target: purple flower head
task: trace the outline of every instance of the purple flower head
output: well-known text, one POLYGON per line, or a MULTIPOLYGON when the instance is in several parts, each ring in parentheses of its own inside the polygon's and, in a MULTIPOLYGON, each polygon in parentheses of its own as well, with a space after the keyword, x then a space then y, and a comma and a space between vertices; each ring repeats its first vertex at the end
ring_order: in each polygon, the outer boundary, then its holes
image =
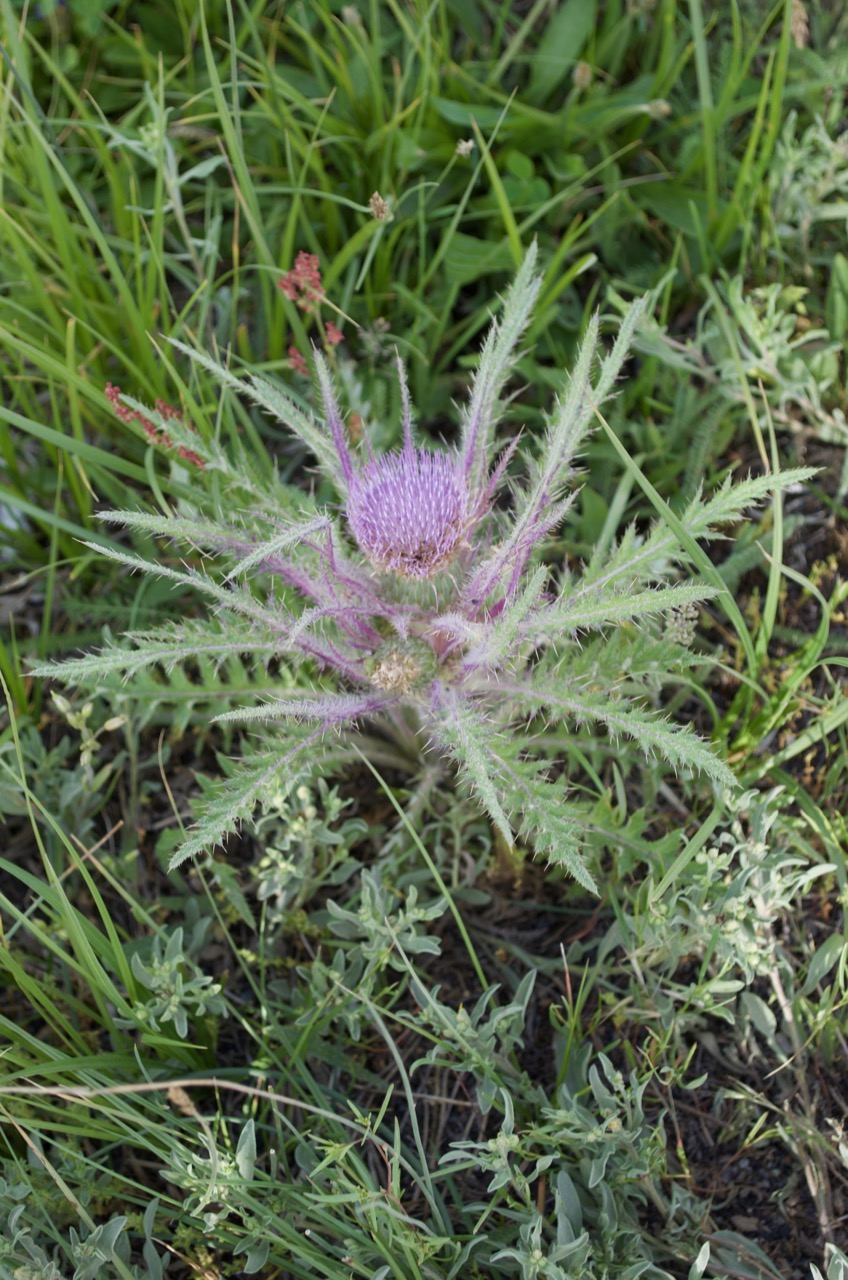
POLYGON ((468 492, 464 476, 455 455, 418 449, 408 443, 401 451, 373 459, 352 479, 346 507, 348 522, 358 545, 374 566, 406 578, 430 578, 447 565, 462 544, 468 521, 468 492))

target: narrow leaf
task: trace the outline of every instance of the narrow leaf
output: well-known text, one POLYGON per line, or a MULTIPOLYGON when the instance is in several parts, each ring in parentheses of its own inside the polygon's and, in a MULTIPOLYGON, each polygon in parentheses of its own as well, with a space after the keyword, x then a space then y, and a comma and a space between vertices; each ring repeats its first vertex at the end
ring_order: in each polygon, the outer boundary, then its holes
POLYGON ((238 708, 215 717, 215 722, 241 722, 310 719, 318 720, 325 728, 354 722, 360 717, 373 714, 386 708, 394 700, 384 695, 376 694, 329 694, 316 698, 314 690, 291 690, 287 698, 270 701, 252 707, 238 708))
POLYGON ((530 633, 536 638, 544 636, 551 639, 563 634, 573 635, 582 630, 588 630, 639 619, 659 613, 666 613, 689 603, 700 603, 715 596, 717 589, 699 584, 683 584, 670 587, 631 592, 609 588, 589 588, 571 593, 567 591, 549 607, 531 619, 530 633))
POLYGON ((623 733, 633 738, 647 752, 657 751, 675 767, 688 766, 705 773, 724 786, 735 790, 739 784, 727 765, 689 727, 676 724, 647 711, 617 702, 608 695, 602 696, 586 694, 574 689, 558 687, 551 683, 546 687, 510 685, 504 689, 524 703, 562 712, 585 721, 598 721, 607 725, 613 734, 623 733))
POLYGON ((174 869, 189 858, 220 845, 227 834, 236 830, 240 822, 251 815, 257 803, 274 789, 277 779, 285 772, 283 780, 287 786, 291 781, 293 767, 304 768, 315 765, 314 752, 308 762, 303 758, 310 747, 316 747, 324 733, 322 726, 298 736, 292 731, 284 749, 243 763, 233 777, 222 780, 213 791, 211 800, 203 801, 197 825, 192 829, 171 860, 170 868, 174 869))
POLYGON ((212 632, 213 622, 202 620, 164 628, 153 632, 127 634, 123 640, 136 648, 110 647, 82 657, 40 665, 31 672, 36 676, 59 677, 67 683, 91 683, 108 676, 121 673, 131 676, 151 666, 161 666, 167 673, 185 661, 210 659, 215 662, 247 654, 269 657, 280 651, 280 640, 267 631, 263 634, 254 631, 236 636, 225 634, 216 637, 212 632))
POLYGON ((252 552, 241 559, 233 570, 231 576, 246 574, 279 554, 323 529, 330 527, 331 522, 326 516, 320 515, 300 524, 290 526, 283 532, 272 538, 267 542, 256 547, 252 552))
POLYGON ((495 429, 500 415, 499 396, 515 361, 515 348, 528 322, 543 279, 535 274, 538 245, 533 241, 507 294, 499 321, 493 321, 484 342, 467 409, 463 413, 460 451, 470 488, 474 491, 482 486, 493 446, 495 429))
POLYGON ((513 829, 499 799, 496 775, 492 767, 493 759, 490 747, 492 728, 465 703, 451 693, 445 695, 445 713, 438 723, 437 734, 441 744, 446 747, 469 779, 484 808, 509 845, 514 843, 513 829))
POLYGON ((435 737, 455 760, 489 815, 510 845, 514 842, 514 830, 526 837, 540 853, 546 854, 550 861, 562 866, 580 883, 592 892, 598 892, 580 851, 578 837, 582 827, 583 814, 566 800, 562 787, 548 782, 544 776, 545 762, 520 759, 521 743, 494 736, 491 725, 471 707, 451 693, 444 696, 440 715, 435 727, 435 737))
POLYGON ((111 510, 97 513, 97 518, 105 522, 143 531, 175 541, 183 541, 200 547, 216 549, 237 546, 247 540, 244 533, 223 525, 218 525, 210 521, 176 515, 161 515, 148 512, 111 510))
POLYGON ((329 473, 336 477, 340 476, 340 462, 332 442, 325 432, 312 417, 301 410, 280 390, 265 380, 253 375, 247 380, 239 378, 219 362, 174 338, 169 338, 172 345, 215 376, 217 380, 237 393, 248 397, 280 421, 299 437, 329 473))
POLYGON ((548 578, 548 570, 543 566, 537 569, 525 588, 502 612, 495 622, 490 624, 484 638, 466 653, 463 664, 466 668, 497 665, 513 654, 519 634, 534 628, 535 620, 528 620, 528 616, 537 609, 548 578))

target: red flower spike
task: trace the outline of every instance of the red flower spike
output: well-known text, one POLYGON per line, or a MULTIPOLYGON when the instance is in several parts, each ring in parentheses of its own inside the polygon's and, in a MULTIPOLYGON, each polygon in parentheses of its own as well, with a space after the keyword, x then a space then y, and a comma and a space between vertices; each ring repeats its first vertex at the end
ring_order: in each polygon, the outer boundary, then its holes
POLYGON ((321 301, 324 295, 319 258, 315 255, 300 251, 297 256, 294 267, 281 277, 278 284, 287 299, 295 302, 303 311, 310 312, 314 310, 314 304, 321 301))

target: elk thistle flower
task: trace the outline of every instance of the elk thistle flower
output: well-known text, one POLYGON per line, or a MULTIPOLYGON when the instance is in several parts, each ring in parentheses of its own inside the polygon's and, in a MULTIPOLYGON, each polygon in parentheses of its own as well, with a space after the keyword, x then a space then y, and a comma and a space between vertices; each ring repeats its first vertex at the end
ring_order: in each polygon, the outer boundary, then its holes
POLYGON ((338 461, 347 495, 345 505, 346 522, 358 546, 373 567, 409 579, 430 579, 451 562, 462 544, 469 519, 470 506, 467 479, 455 453, 417 448, 413 440, 411 405, 402 361, 397 362, 403 409, 403 446, 399 452, 371 458, 359 468, 352 458, 325 364, 316 352, 327 420, 338 456, 338 461))
POLYGON ((468 519, 468 494, 464 477, 456 459, 448 454, 414 448, 409 439, 401 452, 372 460, 354 478, 346 506, 348 524, 360 549, 374 567, 408 578, 430 578, 450 563, 462 542, 468 519))
MULTIPOLYGON (((158 564, 112 549, 111 558, 203 592, 217 607, 214 620, 191 620, 127 639, 132 644, 40 671, 90 683, 194 660, 208 664, 276 659, 295 685, 264 701, 228 711, 216 719, 271 725, 248 760, 205 805, 176 862, 218 843, 286 778, 349 758, 356 741, 376 760, 375 731, 407 751, 412 734, 419 767, 424 752, 455 767, 507 842, 523 837, 590 888, 595 887, 582 850, 586 812, 570 798, 560 770, 552 766, 550 727, 596 723, 612 740, 624 735, 678 769, 703 771, 718 785, 734 786, 733 775, 688 726, 667 721, 649 703, 670 673, 695 659, 663 623, 716 592, 700 583, 670 583, 676 565, 690 560, 673 529, 660 522, 640 539, 632 528, 577 573, 544 563, 542 548, 570 510, 574 457, 621 369, 642 308, 632 307, 608 356, 596 361, 600 324, 593 318, 563 392, 554 405, 543 440, 519 453, 517 438, 504 445, 497 440, 503 392, 540 288, 535 245, 530 249, 482 348, 455 449, 427 447, 415 439, 409 395, 401 362, 402 445, 382 457, 353 441, 344 423, 326 361, 314 352, 322 418, 304 413, 275 386, 254 376, 244 381, 207 357, 175 344, 239 394, 249 396, 298 435, 336 486, 340 510, 319 510, 304 491, 254 476, 247 459, 233 461, 216 445, 204 445, 205 475, 215 475, 212 519, 193 510, 165 518, 139 513, 109 513, 105 518, 201 547, 229 567, 225 577, 158 564), (525 479, 511 479, 512 504, 493 504, 511 460, 525 479)), ((690 536, 704 538, 771 490, 809 475, 799 470, 725 486, 708 501, 695 500, 681 518, 690 536)), ((167 421, 179 443, 184 426, 167 421)))

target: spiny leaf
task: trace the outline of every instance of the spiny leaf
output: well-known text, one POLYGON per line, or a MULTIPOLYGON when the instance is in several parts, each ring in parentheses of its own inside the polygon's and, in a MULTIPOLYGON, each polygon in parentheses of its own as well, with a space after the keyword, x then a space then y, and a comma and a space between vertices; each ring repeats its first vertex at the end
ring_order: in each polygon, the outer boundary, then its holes
POLYGON ((491 724, 468 704, 451 693, 444 698, 440 715, 434 728, 435 736, 442 747, 449 751, 492 820, 511 846, 514 841, 514 830, 527 837, 539 852, 546 853, 551 861, 561 865, 586 888, 597 894, 597 888, 581 854, 577 838, 583 814, 576 807, 568 804, 561 789, 543 778, 544 762, 519 759, 521 744, 494 735, 491 724), (519 814, 517 824, 510 821, 519 814))
POLYGON ((259 545, 252 552, 241 559, 232 572, 232 576, 245 574, 317 532, 330 527, 331 521, 327 516, 319 515, 301 524, 290 526, 283 532, 273 537, 267 542, 259 545))
POLYGON ((537 853, 547 854, 549 862, 562 866, 581 884, 591 892, 597 894, 597 887, 587 867, 579 845, 578 836, 585 826, 585 816, 577 806, 567 800, 563 784, 549 782, 545 775, 547 764, 538 760, 521 758, 522 743, 505 739, 495 751, 497 772, 513 821, 518 815, 518 830, 533 846, 537 853))
POLYGON ((330 469, 343 490, 349 486, 353 478, 353 467, 348 443, 329 366, 320 352, 313 347, 313 355, 327 430, 333 442, 334 464, 330 469))
MULTIPOLYGON (((277 778, 285 770, 284 783, 290 785, 292 766, 306 764, 303 758, 307 750, 319 743, 324 731, 320 727, 298 735, 296 729, 291 730, 284 750, 273 752, 241 762, 238 772, 217 785, 210 798, 202 803, 197 824, 177 850, 170 864, 172 870, 191 857, 210 850, 221 843, 227 834, 236 830, 240 823, 251 815, 257 803, 271 791, 277 778)), ((315 756, 308 763, 314 767, 315 756)))
MULTIPOLYGON (((583 576, 583 586, 604 586, 626 578, 645 582, 667 573, 670 560, 685 564, 689 559, 676 533, 661 521, 655 524, 646 538, 640 542, 633 529, 628 529, 613 554, 591 560, 583 576)), ((772 493, 805 481, 816 473, 813 468, 798 468, 777 473, 750 478, 733 485, 729 477, 716 494, 706 502, 697 497, 680 517, 681 523, 693 538, 707 539, 718 536, 718 526, 732 520, 737 520, 747 508, 756 504, 772 493)))
POLYGON ((436 732, 440 745, 447 748, 471 783, 484 808, 511 847, 514 840, 513 830, 499 798, 496 773, 493 768, 493 757, 491 749, 492 728, 483 718, 473 711, 470 705, 460 701, 452 692, 445 695, 444 714, 437 723, 436 732))
POLYGON ((136 412, 140 417, 158 427, 170 440, 170 445, 184 448, 200 458, 205 467, 228 472, 230 468, 225 454, 216 440, 205 440, 192 426, 188 424, 173 410, 169 413, 162 412, 160 408, 153 408, 127 395, 121 395, 121 401, 136 412))
POLYGON ((245 534, 228 526, 220 525, 208 520, 192 518, 176 514, 166 516, 147 512, 110 510, 97 513, 97 518, 108 523, 116 524, 154 534, 175 541, 181 541, 201 547, 216 549, 243 545, 248 540, 245 534))
POLYGON ((632 345, 636 331, 642 321, 646 311, 647 297, 642 297, 632 303, 622 320, 614 343, 609 355, 601 360, 599 375, 592 394, 595 406, 599 406, 611 393, 632 345))
POLYGON ((578 836, 585 828, 585 816, 577 806, 568 803, 564 794, 564 785, 549 782, 543 777, 530 775, 529 771, 522 788, 526 798, 520 809, 521 819, 519 834, 530 842, 538 854, 546 855, 549 863, 562 867, 579 883, 591 893, 598 895, 597 884, 588 869, 580 848, 578 836))
POLYGON ((169 338, 172 345, 215 376, 220 382, 240 394, 247 396, 279 420, 298 436, 330 474, 339 475, 340 464, 331 440, 311 416, 303 412, 280 390, 265 380, 251 374, 248 381, 240 378, 219 362, 173 338, 169 338))
POLYGON ((250 618, 264 627, 283 633, 287 632, 287 627, 278 611, 272 612, 247 591, 237 587, 224 587, 202 572, 174 570, 167 566, 147 561, 140 557, 110 548, 105 548, 93 543, 83 543, 92 549, 127 567, 167 579, 200 591, 212 598, 226 609, 250 618))
POLYGON ((167 672, 190 660, 211 659, 218 661, 247 654, 270 657, 280 652, 280 640, 269 632, 257 632, 214 635, 215 621, 191 620, 184 623, 167 626, 152 632, 128 633, 123 640, 136 648, 111 647, 83 657, 39 665, 32 672, 36 676, 59 677, 69 683, 94 683, 100 678, 119 673, 130 677, 151 666, 160 666, 167 672))
POLYGON ((598 721, 605 724, 615 734, 623 733, 633 738, 647 752, 657 751, 676 768, 685 765, 705 773, 724 786, 734 789, 739 785, 736 778, 724 762, 687 726, 678 725, 627 703, 619 703, 608 695, 585 694, 569 685, 556 686, 548 680, 543 686, 509 684, 505 690, 522 702, 567 714, 583 721, 598 721))
POLYGON ((543 566, 537 569, 523 591, 511 601, 494 622, 490 624, 483 639, 466 653, 463 663, 464 667, 493 666, 509 657, 514 650, 517 638, 521 632, 534 627, 533 611, 537 609, 548 578, 548 570, 543 566))
POLYGON ((643 302, 637 302, 631 307, 612 350, 603 362, 596 388, 591 387, 591 372, 599 339, 599 320, 596 315, 591 318, 565 393, 558 401, 546 438, 542 461, 533 467, 533 477, 528 490, 517 495, 515 519, 508 535, 474 574, 468 590, 469 598, 483 600, 509 572, 514 580, 523 571, 534 549, 550 530, 563 520, 572 500, 560 498, 575 453, 588 429, 594 422, 595 406, 608 395, 626 357, 633 332, 643 312, 643 302))
POLYGON ((493 445, 495 428, 499 417, 499 396, 514 363, 516 346, 528 322, 542 282, 542 277, 534 277, 538 247, 534 240, 527 252, 521 267, 507 294, 500 320, 492 324, 484 342, 468 405, 462 416, 461 454, 471 490, 475 490, 482 484, 493 445))
POLYGON ((548 475, 571 458, 587 424, 591 421, 592 409, 590 396, 592 366, 595 360, 599 338, 599 317, 595 313, 590 319, 580 347, 575 365, 569 376, 565 394, 559 397, 551 421, 546 442, 545 455, 548 465, 548 475))
POLYGON ((670 587, 631 592, 609 588, 605 591, 601 588, 572 591, 569 587, 558 600, 530 620, 527 631, 535 637, 553 638, 564 633, 574 635, 580 630, 589 630, 667 612, 690 603, 700 603, 717 595, 716 589, 699 584, 683 584, 670 587))
POLYGON ((284 699, 273 700, 254 707, 236 709, 215 717, 216 722, 237 722, 313 719, 317 719, 325 728, 354 722, 360 717, 373 714, 386 708, 394 700, 386 696, 372 693, 356 694, 328 694, 318 697, 314 689, 287 691, 288 696, 284 699))

